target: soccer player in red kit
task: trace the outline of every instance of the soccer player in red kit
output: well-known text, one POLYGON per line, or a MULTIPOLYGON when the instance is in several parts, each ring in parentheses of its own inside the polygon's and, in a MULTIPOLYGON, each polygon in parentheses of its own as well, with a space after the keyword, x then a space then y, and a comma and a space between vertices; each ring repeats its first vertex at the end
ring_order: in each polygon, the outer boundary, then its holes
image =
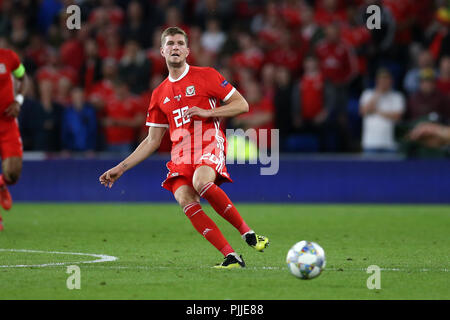
POLYGON ((165 59, 170 74, 153 92, 147 115, 148 135, 130 156, 116 166, 102 174, 99 179, 104 186, 111 187, 124 172, 135 166, 157 150, 167 128, 169 128, 172 144, 171 161, 167 162, 168 174, 162 186, 173 193, 175 198, 196 230, 224 255, 224 261, 216 268, 225 268, 246 267, 242 257, 235 252, 216 225, 204 212, 200 204, 200 196, 208 201, 215 211, 235 227, 247 243, 260 252, 270 243, 267 237, 257 235, 245 222, 227 195, 219 186, 222 182, 232 182, 225 166, 226 137, 220 128, 218 118, 235 116, 248 111, 248 104, 238 91, 213 68, 189 66, 185 61, 189 53, 187 34, 179 27, 169 27, 161 35, 161 54, 165 59), (220 100, 224 102, 223 106, 218 105, 220 100))
MULTIPOLYGON (((12 198, 6 186, 14 184, 18 181, 22 168, 22 144, 17 119, 24 99, 25 83, 25 69, 16 53, 12 50, 0 48, 0 155, 2 167, 2 172, 0 175, 0 204, 3 209, 8 210, 12 207, 12 198), (13 79, 16 79, 16 84, 13 79)), ((0 231, 3 231, 3 222, 0 214, 0 231)))

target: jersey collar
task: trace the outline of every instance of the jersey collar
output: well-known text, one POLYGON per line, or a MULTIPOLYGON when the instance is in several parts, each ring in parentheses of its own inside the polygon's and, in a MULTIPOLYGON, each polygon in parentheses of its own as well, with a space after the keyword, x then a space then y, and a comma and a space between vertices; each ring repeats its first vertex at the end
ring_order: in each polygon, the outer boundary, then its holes
POLYGON ((188 72, 190 67, 186 62, 186 67, 184 71, 178 79, 173 79, 170 75, 170 73, 168 77, 168 78, 170 82, 175 82, 181 80, 188 72))

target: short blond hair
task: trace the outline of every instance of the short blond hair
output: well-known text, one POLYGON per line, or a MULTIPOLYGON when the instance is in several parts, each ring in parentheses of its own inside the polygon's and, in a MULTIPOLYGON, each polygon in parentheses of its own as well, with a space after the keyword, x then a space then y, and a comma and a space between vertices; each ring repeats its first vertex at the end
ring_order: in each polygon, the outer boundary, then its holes
POLYGON ((183 35, 185 39, 186 45, 188 44, 188 37, 185 31, 182 29, 178 27, 168 27, 162 32, 161 37, 161 46, 163 46, 165 41, 165 38, 168 36, 173 36, 177 34, 179 34, 183 35))

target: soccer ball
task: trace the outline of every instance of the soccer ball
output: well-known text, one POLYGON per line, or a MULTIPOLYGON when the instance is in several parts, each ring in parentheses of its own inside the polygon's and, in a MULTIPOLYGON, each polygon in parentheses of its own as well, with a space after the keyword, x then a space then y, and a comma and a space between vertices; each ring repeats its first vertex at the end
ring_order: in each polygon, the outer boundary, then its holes
POLYGON ((325 253, 322 247, 320 247, 317 243, 309 241, 304 240, 295 244, 289 251, 286 258, 287 266, 291 274, 298 278, 303 279, 312 279, 320 275, 324 269, 326 264, 325 253))

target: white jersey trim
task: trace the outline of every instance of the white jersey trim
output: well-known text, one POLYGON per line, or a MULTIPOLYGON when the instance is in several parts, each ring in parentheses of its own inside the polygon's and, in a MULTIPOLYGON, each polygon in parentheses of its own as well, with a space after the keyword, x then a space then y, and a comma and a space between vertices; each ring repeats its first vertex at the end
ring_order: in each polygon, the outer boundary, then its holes
POLYGON ((236 90, 237 89, 233 87, 223 100, 225 102, 233 95, 236 90))
POLYGON ((169 124, 160 124, 156 123, 146 122, 146 125, 150 127, 162 127, 169 128, 169 124))
POLYGON ((178 79, 173 79, 170 75, 170 73, 168 77, 168 78, 170 82, 176 82, 180 80, 188 73, 190 67, 186 62, 186 67, 184 71, 178 79))

